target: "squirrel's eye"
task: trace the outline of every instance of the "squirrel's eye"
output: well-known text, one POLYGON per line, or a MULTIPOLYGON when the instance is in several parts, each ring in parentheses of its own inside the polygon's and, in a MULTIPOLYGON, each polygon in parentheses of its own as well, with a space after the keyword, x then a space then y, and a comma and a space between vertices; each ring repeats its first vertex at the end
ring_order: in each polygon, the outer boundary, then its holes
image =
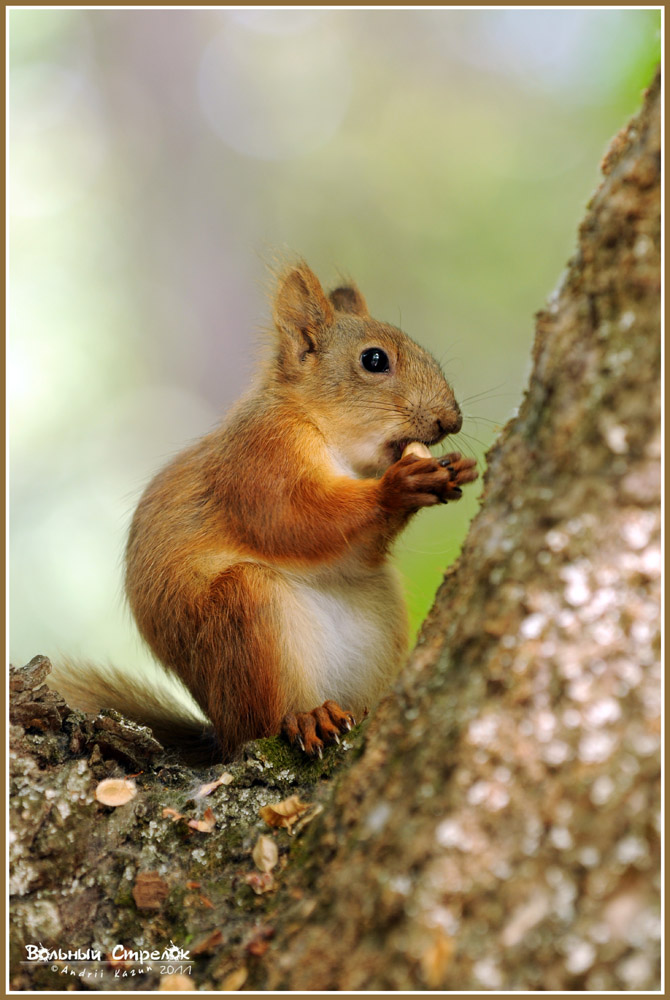
POLYGON ((388 355, 381 348, 371 348, 362 352, 360 359, 362 366, 368 371, 374 373, 382 373, 390 371, 390 367, 388 355))

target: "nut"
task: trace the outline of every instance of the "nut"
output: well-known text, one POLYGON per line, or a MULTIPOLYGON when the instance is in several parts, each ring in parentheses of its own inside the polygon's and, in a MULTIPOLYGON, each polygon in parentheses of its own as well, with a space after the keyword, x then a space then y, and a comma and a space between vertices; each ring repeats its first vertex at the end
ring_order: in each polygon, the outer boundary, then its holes
POLYGON ((411 442, 407 444, 402 453, 403 458, 409 455, 413 455, 419 458, 431 458, 432 456, 427 446, 420 442, 411 442))

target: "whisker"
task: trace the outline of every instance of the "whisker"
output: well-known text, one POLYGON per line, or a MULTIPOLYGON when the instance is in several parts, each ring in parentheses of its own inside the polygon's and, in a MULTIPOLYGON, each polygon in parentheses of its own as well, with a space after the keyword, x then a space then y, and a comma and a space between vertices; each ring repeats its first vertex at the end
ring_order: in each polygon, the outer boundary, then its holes
POLYGON ((494 427, 502 428, 505 421, 502 421, 481 416, 477 416, 470 414, 464 414, 464 419, 476 422, 483 421, 489 424, 494 427))
POLYGON ((513 392, 498 393, 497 395, 490 395, 496 390, 502 387, 505 383, 500 383, 500 384, 491 388, 468 396, 461 399, 461 403, 465 404, 474 400, 486 398, 486 399, 503 398, 513 396, 513 397, 517 396, 517 393, 513 392))
POLYGON ((446 350, 437 360, 439 365, 441 369, 445 366, 449 366, 455 361, 461 362, 463 358, 459 355, 455 354, 451 354, 445 358, 446 350))
POLYGON ((491 446, 491 442, 486 443, 473 435, 465 434, 461 431, 460 433, 466 438, 470 440, 470 441, 474 441, 481 446, 482 449, 486 450, 491 446))
POLYGON ((413 408, 415 404, 410 398, 400 393, 396 390, 398 398, 404 402, 408 408, 413 408))
MULTIPOLYGON (((467 441, 459 441, 453 440, 459 435, 447 435, 440 444, 448 450, 457 450, 466 452, 471 457, 475 459, 479 464, 479 459, 472 447, 467 441)), ((460 435, 463 432, 459 432, 460 435)))
POLYGON ((401 408, 390 405, 386 405, 379 403, 370 403, 365 404, 364 410, 368 411, 373 410, 377 412, 389 413, 397 416, 403 418, 409 417, 412 414, 408 408, 401 408))
POLYGON ((438 400, 441 395, 441 390, 436 390, 435 392, 425 404, 426 409, 430 408, 436 400, 438 400))

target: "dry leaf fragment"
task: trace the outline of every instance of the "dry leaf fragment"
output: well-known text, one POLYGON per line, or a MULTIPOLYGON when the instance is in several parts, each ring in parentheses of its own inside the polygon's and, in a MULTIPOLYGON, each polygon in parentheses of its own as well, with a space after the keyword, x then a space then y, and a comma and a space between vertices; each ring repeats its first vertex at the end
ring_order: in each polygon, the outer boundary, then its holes
POLYGON ((217 928, 210 934, 207 937, 203 938, 190 948, 190 955, 195 956, 208 953, 216 949, 223 942, 223 935, 220 929, 217 928))
POLYGON ((162 813, 162 818, 170 818, 174 822, 184 818, 184 816, 172 808, 170 807, 164 807, 162 813))
POLYGON ((167 884, 156 871, 137 874, 132 894, 138 909, 160 909, 164 900, 167 896, 169 890, 167 884))
POLYGON ((264 835, 260 835, 253 849, 252 854, 253 860, 260 871, 265 872, 271 872, 278 862, 278 849, 275 841, 271 837, 264 835))
POLYGON ((275 928, 271 926, 260 926, 255 928, 251 938, 246 942, 245 949, 247 953, 256 957, 262 957, 268 949, 270 940, 275 936, 275 928))
POLYGON ((309 804, 301 802, 298 796, 294 795, 280 802, 264 806, 259 809, 259 815, 269 826, 286 828, 290 833, 293 826, 301 814, 309 808, 309 804))
POLYGON ((248 970, 243 966, 228 974, 223 980, 220 987, 221 991, 235 991, 239 990, 246 980, 248 975, 248 970))
POLYGON ((218 787, 222 785, 228 785, 234 780, 233 775, 225 771, 217 780, 202 785, 194 797, 197 798, 205 797, 218 787))
POLYGON ((115 807, 123 805, 132 800, 137 795, 137 789, 135 783, 128 779, 104 779, 97 786, 95 790, 95 798, 102 804, 115 807))
POLYGON ((299 819, 289 832, 290 834, 295 835, 308 824, 318 815, 323 811, 323 806, 318 803, 313 803, 308 809, 299 819))
POLYGON ((159 983, 158 990, 171 992, 176 991, 195 991, 197 987, 193 979, 187 975, 181 974, 169 974, 161 977, 159 983))
POLYGON ((274 878, 271 872, 253 872, 246 875, 244 880, 252 889, 255 894, 260 895, 273 891, 275 887, 275 883, 274 878))
POLYGON ((120 958, 115 958, 112 952, 106 954, 106 960, 110 967, 114 969, 120 969, 122 970, 130 967, 131 963, 130 961, 120 958))
POLYGON ((454 951, 454 940, 441 928, 435 928, 432 935, 432 939, 428 946, 421 955, 421 964, 424 977, 429 988, 434 989, 442 988, 444 984, 444 979, 454 951))
POLYGON ((216 825, 216 820, 213 812, 211 808, 208 808, 205 812, 201 820, 195 820, 193 819, 188 821, 188 826, 201 832, 205 833, 209 833, 213 831, 216 825))
POLYGON ((247 953, 256 957, 261 957, 265 954, 269 947, 269 943, 267 940, 253 939, 246 947, 247 953))

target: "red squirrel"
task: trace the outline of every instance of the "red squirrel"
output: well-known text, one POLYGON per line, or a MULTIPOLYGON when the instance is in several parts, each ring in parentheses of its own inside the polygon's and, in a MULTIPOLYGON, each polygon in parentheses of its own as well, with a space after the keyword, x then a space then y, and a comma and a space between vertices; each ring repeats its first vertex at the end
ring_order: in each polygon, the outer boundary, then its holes
MULTIPOLYGON (((399 581, 387 558, 392 541, 419 509, 460 498, 462 485, 476 479, 475 461, 453 452, 438 460, 409 442, 433 445, 461 429, 459 405, 436 360, 398 328, 371 318, 361 292, 352 283, 325 294, 315 274, 301 261, 280 274, 273 305, 274 351, 255 386, 218 428, 181 453, 156 476, 142 495, 131 525, 126 552, 126 595, 142 636, 163 666, 180 678, 212 724, 220 757, 229 758, 244 741, 281 732, 309 755, 319 754, 384 694, 402 664, 408 645, 407 619, 399 581)), ((55 679, 54 684, 84 708, 114 707, 151 727, 163 743, 197 741, 201 726, 121 675, 94 676, 84 670, 77 678, 55 679)))

